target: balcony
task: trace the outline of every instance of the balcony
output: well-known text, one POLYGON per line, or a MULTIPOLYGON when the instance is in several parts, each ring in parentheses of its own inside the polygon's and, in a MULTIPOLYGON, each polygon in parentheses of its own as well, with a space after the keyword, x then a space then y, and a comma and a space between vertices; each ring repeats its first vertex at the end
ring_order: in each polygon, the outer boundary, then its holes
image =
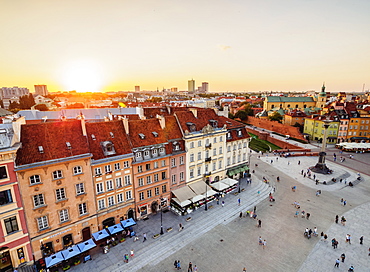
POLYGON ((205 148, 208 149, 212 148, 212 144, 210 143, 209 143, 205 145, 205 148))
POLYGON ((211 172, 209 171, 207 172, 205 172, 204 177, 208 177, 211 176, 211 172))
POLYGON ((211 162, 212 158, 211 160, 211 157, 207 157, 206 159, 205 157, 205 162, 211 162))

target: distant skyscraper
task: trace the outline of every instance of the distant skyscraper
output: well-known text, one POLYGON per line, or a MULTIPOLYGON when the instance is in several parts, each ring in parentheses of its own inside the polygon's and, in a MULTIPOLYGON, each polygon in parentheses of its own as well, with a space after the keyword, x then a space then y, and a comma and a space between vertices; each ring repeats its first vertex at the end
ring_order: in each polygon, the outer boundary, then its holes
POLYGON ((172 87, 171 90, 171 92, 177 92, 178 90, 178 88, 176 87, 172 87))
POLYGON ((195 80, 191 79, 193 80, 189 80, 188 83, 188 92, 194 92, 195 90, 195 80))
POLYGON ((35 94, 37 95, 46 96, 48 95, 47 85, 34 85, 35 90, 35 94))
POLYGON ((135 86, 135 92, 140 92, 140 86, 135 86))
POLYGON ((209 90, 208 82, 202 82, 202 92, 207 93, 209 90))

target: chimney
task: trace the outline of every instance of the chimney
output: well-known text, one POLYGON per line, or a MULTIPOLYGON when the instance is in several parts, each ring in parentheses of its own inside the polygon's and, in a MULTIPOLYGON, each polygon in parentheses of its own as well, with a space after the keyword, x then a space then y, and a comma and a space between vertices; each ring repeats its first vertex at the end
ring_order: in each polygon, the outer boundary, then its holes
POLYGON ((122 120, 124 127, 126 131, 126 134, 129 134, 129 128, 128 119, 125 115, 121 120, 122 120))
POLYGON ((84 115, 81 114, 81 120, 80 118, 81 122, 82 132, 83 136, 87 136, 86 127, 86 125, 84 115))
POLYGON ((195 108, 190 108, 190 110, 194 115, 197 119, 197 109, 195 108))
POLYGON ((162 129, 165 129, 166 124, 165 119, 165 117, 157 114, 156 118, 159 120, 160 125, 162 129))

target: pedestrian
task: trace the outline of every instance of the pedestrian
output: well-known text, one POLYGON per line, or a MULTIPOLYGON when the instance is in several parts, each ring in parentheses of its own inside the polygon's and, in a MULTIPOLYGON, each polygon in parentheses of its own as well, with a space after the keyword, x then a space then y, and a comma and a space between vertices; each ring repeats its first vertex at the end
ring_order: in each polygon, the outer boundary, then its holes
POLYGON ((323 240, 324 234, 325 233, 321 232, 321 240, 323 240))
POLYGON ((306 219, 309 220, 310 214, 311 213, 306 213, 306 219))
POLYGON ((239 207, 241 203, 241 199, 239 198, 238 198, 238 205, 239 207))
POLYGON ((338 224, 339 216, 337 214, 335 218, 335 223, 338 224))
POLYGON ((263 248, 264 250, 267 244, 266 240, 263 240, 263 248))
MULTIPOLYGON (((259 245, 263 245, 263 241, 261 236, 259 236, 259 245)), ((370 248, 369 249, 370 251, 370 248)))
POLYGON ((177 270, 180 270, 181 268, 181 264, 179 259, 177 262, 177 270))
POLYGON ((258 197, 260 195, 260 191, 258 190, 257 194, 258 192, 258 197))
POLYGON ((222 207, 224 207, 225 203, 226 202, 222 201, 222 207))
POLYGON ((198 271, 198 269, 196 265, 194 265, 193 271, 196 272, 198 271))
POLYGON ((184 228, 180 222, 179 225, 179 231, 183 230, 184 228))
POLYGON ((306 217, 305 216, 305 211, 302 211, 301 214, 302 214, 302 218, 306 217))
POLYGON ((334 237, 331 242, 332 242, 332 246, 334 250, 336 248, 335 245, 336 240, 334 237))
POLYGON ((344 262, 346 255, 345 257, 345 253, 343 253, 342 252, 341 257, 342 262, 344 262))
POLYGON ((343 202, 344 207, 345 205, 346 207, 346 203, 347 203, 345 199, 343 202))
POLYGON ((277 178, 277 182, 281 181, 280 180, 279 175, 277 178))
POLYGON ((360 240, 360 243, 362 246, 363 242, 363 236, 361 236, 359 240, 360 240))
POLYGON ((339 268, 340 261, 341 260, 337 259, 335 265, 333 266, 339 268))
POLYGON ((298 209, 295 213, 295 216, 293 217, 298 217, 299 213, 298 209))
POLYGON ((217 205, 219 205, 219 198, 217 198, 217 205))
POLYGON ((175 259, 174 264, 175 269, 177 269, 177 259, 176 261, 175 259))
POLYGON ((191 261, 190 263, 189 261, 188 272, 193 272, 193 269, 191 261))
POLYGON ((246 272, 247 271, 245 267, 243 268, 243 272, 246 272))
POLYGON ((258 226, 260 229, 261 225, 261 220, 258 220, 258 226))
POLYGON ((348 243, 351 244, 351 235, 348 234, 348 243))
POLYGON ((346 220, 344 216, 342 216, 341 219, 341 223, 344 227, 346 223, 346 220))
POLYGON ((255 214, 256 212, 256 206, 254 206, 253 211, 255 214))
POLYGON ((133 259, 134 255, 134 251, 135 250, 131 249, 130 254, 130 255, 133 259))
POLYGON ((328 236, 326 235, 328 234, 324 234, 324 241, 327 241, 328 236))
POLYGON ((143 233, 143 241, 144 243, 147 239, 147 237, 146 233, 143 233))
POLYGON ((124 262, 127 263, 128 263, 129 257, 128 253, 127 255, 126 253, 124 256, 124 262))
POLYGON ((240 212, 239 217, 242 218, 243 214, 244 213, 240 212))

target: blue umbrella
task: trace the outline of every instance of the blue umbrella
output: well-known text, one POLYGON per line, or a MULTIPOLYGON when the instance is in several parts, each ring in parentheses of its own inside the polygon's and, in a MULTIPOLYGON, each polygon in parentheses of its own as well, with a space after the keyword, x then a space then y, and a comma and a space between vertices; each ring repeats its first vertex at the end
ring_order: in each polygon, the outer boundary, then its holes
POLYGON ((63 251, 62 252, 63 255, 65 260, 69 259, 80 254, 81 252, 79 248, 78 249, 77 245, 73 245, 73 246, 63 251))
POLYGON ((65 260, 61 252, 58 252, 50 256, 45 258, 46 267, 48 268, 61 262, 65 260))
POLYGON ((104 230, 101 230, 97 232, 92 234, 93 238, 97 241, 98 241, 105 238, 109 236, 109 234, 106 229, 102 229, 104 230))
POLYGON ((116 225, 108 227, 108 229, 111 235, 112 235, 119 232, 123 230, 122 226, 120 225, 122 224, 116 224, 116 225))
POLYGON ((136 223, 132 218, 129 218, 129 219, 122 221, 121 222, 121 223, 124 228, 129 227, 137 224, 136 223))
POLYGON ((86 241, 81 243, 77 244, 77 246, 81 252, 81 253, 89 250, 95 247, 96 245, 92 239, 90 239, 86 241))

